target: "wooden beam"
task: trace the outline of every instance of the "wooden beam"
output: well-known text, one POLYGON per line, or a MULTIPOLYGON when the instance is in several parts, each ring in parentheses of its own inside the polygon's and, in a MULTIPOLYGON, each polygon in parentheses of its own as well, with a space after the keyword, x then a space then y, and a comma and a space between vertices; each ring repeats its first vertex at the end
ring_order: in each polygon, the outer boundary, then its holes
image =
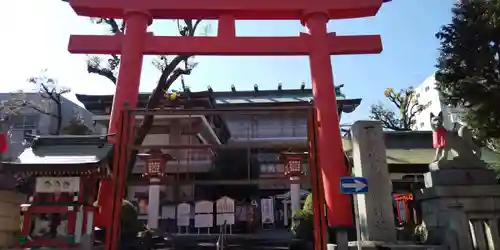
POLYGON ((72 0, 68 2, 78 15, 94 17, 114 18, 122 19, 126 10, 144 10, 149 12, 154 19, 216 19, 229 13, 236 19, 259 20, 301 20, 308 11, 313 10, 324 11, 329 14, 330 19, 338 19, 355 18, 373 16, 377 13, 384 0, 348 0, 344 1, 304 0, 274 0, 270 1, 264 0, 257 0, 253 1, 243 0, 189 0, 175 1, 153 0, 72 0))
MULTIPOLYGON (((309 55, 311 48, 308 34, 295 37, 236 37, 232 38, 214 37, 194 37, 172 36, 151 36, 146 39, 146 44, 144 50, 144 54, 148 55, 169 54, 190 54, 201 55, 238 56, 265 56, 274 55, 278 56, 309 55)), ((333 33, 328 36, 330 51, 330 55, 363 54, 373 54, 380 53, 382 49, 381 37, 377 35, 341 36, 337 36, 333 33)), ((107 36, 97 35, 71 35, 68 49, 71 53, 88 54, 121 54, 123 35, 111 35, 107 36)))
MULTIPOLYGON (((252 150, 259 149, 249 145, 245 146, 241 145, 230 145, 222 144, 224 145, 208 144, 174 144, 176 145, 171 144, 165 145, 130 145, 129 148, 131 150, 137 150, 142 151, 140 150, 173 149, 213 149, 211 150, 220 149, 227 149, 248 148, 252 150)), ((294 148, 294 146, 285 144, 269 144, 260 146, 267 149, 265 150, 269 150, 273 149, 277 151, 282 151, 286 150, 290 148, 294 148)))
POLYGON ((301 113, 309 111, 313 108, 313 105, 301 106, 297 106, 292 104, 287 106, 257 107, 250 106, 244 107, 214 108, 212 109, 192 108, 193 109, 138 109, 129 111, 136 115, 190 115, 194 116, 199 115, 205 116, 212 115, 239 115, 244 116, 255 115, 286 114, 301 113))
MULTIPOLYGON (((203 128, 201 122, 196 122, 196 124, 192 124, 192 125, 191 129, 188 124, 182 127, 181 134, 191 135, 196 134, 201 132, 203 128)), ((167 124, 168 125, 152 125, 150 130, 147 134, 170 134, 171 127, 167 124)), ((135 129, 139 129, 140 125, 137 125, 136 127, 135 125, 135 129)))
MULTIPOLYGON (((167 185, 249 185, 272 184, 308 184, 309 182, 307 177, 296 180, 291 180, 287 178, 280 178, 258 179, 254 179, 232 180, 199 180, 183 181, 181 180, 177 181, 169 179, 164 180, 160 183, 167 185)), ((148 183, 150 181, 146 178, 141 180, 137 179, 131 180, 128 183, 131 185, 143 185, 148 183)))

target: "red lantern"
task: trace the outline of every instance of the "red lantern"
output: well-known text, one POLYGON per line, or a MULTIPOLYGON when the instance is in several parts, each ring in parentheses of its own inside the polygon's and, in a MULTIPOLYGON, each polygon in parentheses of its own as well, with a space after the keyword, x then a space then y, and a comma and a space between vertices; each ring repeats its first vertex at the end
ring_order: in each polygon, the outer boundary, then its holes
POLYGON ((400 223, 407 222, 410 220, 412 213, 409 204, 413 199, 413 195, 411 194, 396 194, 395 193, 394 198, 396 205, 397 214, 397 218, 400 223), (401 207, 403 204, 403 213, 405 214, 401 214, 401 207))
POLYGON ((297 153, 285 152, 284 154, 283 152, 284 160, 284 171, 285 175, 289 177, 293 177, 300 176, 304 174, 303 165, 304 154, 302 153, 297 153))
POLYGON ((7 138, 6 134, 2 133, 0 133, 0 153, 6 153, 7 151, 7 138))
POLYGON ((167 161, 172 160, 172 156, 168 154, 164 154, 161 150, 151 150, 146 153, 138 155, 139 157, 144 159, 146 164, 146 170, 144 174, 142 175, 145 177, 153 178, 157 178, 165 176, 165 169, 167 161))

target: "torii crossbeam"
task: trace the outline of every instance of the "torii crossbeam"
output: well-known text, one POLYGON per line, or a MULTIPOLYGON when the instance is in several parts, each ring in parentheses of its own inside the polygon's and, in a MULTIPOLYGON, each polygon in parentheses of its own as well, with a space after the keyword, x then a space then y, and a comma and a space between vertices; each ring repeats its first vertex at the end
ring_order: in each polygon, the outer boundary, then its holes
MULTIPOLYGON (((352 227, 352 214, 350 196, 340 194, 340 177, 347 175, 340 135, 339 121, 332 74, 330 55, 379 53, 382 49, 380 35, 356 36, 338 36, 334 33, 328 33, 326 26, 328 21, 332 19, 355 18, 375 15, 382 4, 383 0, 243 0, 179 0, 175 1, 153 0, 71 0, 70 4, 77 14, 84 16, 123 19, 125 23, 125 33, 111 36, 73 35, 70 40, 69 51, 73 53, 106 54, 121 54, 120 68, 110 122, 109 133, 113 134, 122 129, 119 121, 122 108, 126 102, 132 109, 137 107, 139 85, 144 54, 159 54, 267 56, 272 55, 286 56, 305 55, 309 57, 311 71, 314 102, 316 113, 318 151, 317 156, 324 188, 329 227, 352 227), (156 36, 146 31, 153 19, 219 19, 218 37, 184 37, 156 36), (236 37, 235 32, 235 20, 298 20, 310 30, 295 37, 236 37)), ((106 244, 108 250, 117 249, 120 205, 125 186, 125 161, 126 155, 117 153, 113 162, 113 179, 101 183, 98 202, 102 209, 95 223, 108 228, 106 244), (115 190, 118 197, 111 197, 115 190)), ((114 142, 116 148, 126 148, 128 142, 117 137, 114 142)), ((317 242, 316 249, 325 249, 325 242, 317 242)))
MULTIPOLYGON (((293 37, 234 37, 230 38, 220 37, 195 37, 173 36, 156 36, 150 35, 146 38, 143 53, 147 55, 170 54, 188 54, 218 56, 268 56, 272 55, 281 56, 287 56, 308 55, 311 51, 309 34, 301 33, 301 36, 293 37)), ((327 38, 328 46, 328 53, 332 55, 365 54, 380 53, 382 49, 380 35, 338 36, 334 33, 329 33, 327 38)), ((107 36, 75 35, 71 36, 69 44, 69 52, 74 53, 97 54, 121 54, 122 48, 122 44, 124 37, 122 33, 117 35, 107 36)))

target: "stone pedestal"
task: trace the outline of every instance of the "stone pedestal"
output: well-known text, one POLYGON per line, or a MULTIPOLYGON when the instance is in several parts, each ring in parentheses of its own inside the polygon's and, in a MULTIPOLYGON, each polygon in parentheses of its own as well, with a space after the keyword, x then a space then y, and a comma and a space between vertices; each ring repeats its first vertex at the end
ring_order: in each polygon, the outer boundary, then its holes
POLYGON ((500 218, 500 187, 496 185, 464 185, 460 186, 436 186, 423 189, 415 196, 421 205, 422 217, 428 236, 426 242, 432 244, 444 244, 451 250, 490 249, 500 249, 500 238, 498 229, 499 227, 498 222, 500 218))
POLYGON ((496 185, 496 173, 486 168, 484 163, 477 158, 468 157, 468 161, 460 161, 460 157, 458 156, 453 159, 438 164, 434 163, 430 164, 431 171, 424 175, 426 188, 415 195, 421 206, 423 227, 427 235, 423 240, 428 243, 446 245, 450 250, 491 249, 500 249, 499 222, 500 216, 500 186, 496 185))
POLYGON ((374 121, 356 121, 351 128, 351 133, 354 168, 354 175, 368 178, 368 192, 365 194, 357 195, 357 208, 361 232, 361 240, 368 241, 396 242, 397 238, 392 203, 392 185, 386 159, 386 150, 381 123, 374 121))
POLYGON ((159 217, 160 201, 160 187, 159 183, 154 183, 155 181, 157 182, 160 180, 154 180, 153 178, 152 182, 149 187, 148 208, 148 227, 152 229, 157 229, 160 216, 159 217))
MULTIPOLYGON (((301 199, 300 194, 301 191, 300 184, 296 183, 292 183, 291 185, 290 183, 290 195, 291 209, 293 214, 296 211, 301 209, 301 205, 300 203, 301 199)), ((290 180, 296 180, 300 179, 300 177, 291 177, 290 180)))
POLYGON ((429 172, 424 174, 425 187, 448 186, 471 185, 496 185, 496 173, 492 170, 484 168, 472 169, 466 169, 446 169, 434 171, 429 172))

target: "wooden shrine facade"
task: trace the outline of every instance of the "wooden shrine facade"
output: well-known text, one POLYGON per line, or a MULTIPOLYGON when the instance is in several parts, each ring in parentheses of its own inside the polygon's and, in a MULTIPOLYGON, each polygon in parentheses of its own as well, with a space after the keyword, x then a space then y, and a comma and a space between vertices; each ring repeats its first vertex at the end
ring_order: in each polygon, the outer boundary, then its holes
MULTIPOLYGON (((238 114, 234 112, 208 116, 205 117, 211 123, 210 127, 215 127, 214 134, 220 136, 221 146, 232 148, 248 150, 251 155, 261 159, 265 155, 278 159, 262 159, 261 168, 262 178, 283 178, 283 173, 275 161, 280 161, 279 156, 283 150, 293 149, 304 152, 308 151, 307 136, 307 111, 277 113, 262 113, 250 115, 238 114)), ((233 109, 280 107, 312 107, 312 90, 303 85, 298 89, 282 89, 280 85, 276 90, 263 90, 254 85, 254 90, 244 91, 238 91, 233 85, 230 91, 215 91, 209 87, 207 91, 195 92, 186 91, 178 93, 179 100, 182 100, 184 108, 233 109)), ((175 161, 168 163, 166 170, 171 175, 164 178, 184 183, 189 179, 189 175, 196 176, 196 183, 203 183, 203 173, 207 172, 212 168, 211 158, 205 158, 201 160, 195 157, 196 153, 191 153, 190 167, 178 167, 175 161), (173 172, 181 172, 177 175, 173 172)), ((76 95, 89 111, 95 114, 94 118, 99 121, 108 122, 112 101, 112 96, 100 96, 76 95)), ((336 88, 337 100, 340 114, 353 112, 360 103, 362 99, 347 99, 340 91, 341 86, 336 88)), ((151 137, 160 138, 161 134, 170 133, 169 129, 157 122, 162 116, 158 114, 155 118, 155 124, 151 132, 151 137)), ((139 175, 143 170, 139 161, 134 172, 133 183, 141 183, 139 175)), ((276 181, 270 188, 284 190, 289 188, 288 183, 276 181)), ((145 107, 150 94, 139 94, 139 107, 145 107)), ((166 97, 160 108, 168 107, 169 101, 166 97)), ((142 145, 156 144, 147 139, 142 145)), ((263 188, 270 185, 263 180, 263 188)), ((194 152, 199 150, 189 149, 194 152)))
POLYGON ((36 136, 28 143, 32 144, 14 161, 2 161, 2 173, 20 175, 29 180, 33 192, 28 204, 23 204, 20 209, 23 216, 23 220, 19 242, 19 247, 25 248, 44 247, 51 247, 55 249, 88 246, 93 243, 93 220, 97 209, 93 204, 96 198, 97 184, 100 179, 109 178, 112 149, 105 136, 36 136))

